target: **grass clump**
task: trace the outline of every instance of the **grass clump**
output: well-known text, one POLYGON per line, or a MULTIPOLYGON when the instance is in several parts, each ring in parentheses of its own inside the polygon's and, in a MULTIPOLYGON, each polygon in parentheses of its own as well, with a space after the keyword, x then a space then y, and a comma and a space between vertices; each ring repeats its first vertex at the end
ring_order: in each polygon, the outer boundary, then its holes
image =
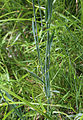
POLYGON ((4 120, 8 119, 21 120, 41 120, 45 119, 52 120, 72 120, 83 119, 83 27, 83 14, 82 10, 83 8, 82 1, 70 1, 66 0, 62 1, 55 0, 39 1, 41 0, 31 1, 27 0, 24 2, 21 0, 17 1, 9 0, 5 1, 0 1, 0 60, 0 119, 4 120))

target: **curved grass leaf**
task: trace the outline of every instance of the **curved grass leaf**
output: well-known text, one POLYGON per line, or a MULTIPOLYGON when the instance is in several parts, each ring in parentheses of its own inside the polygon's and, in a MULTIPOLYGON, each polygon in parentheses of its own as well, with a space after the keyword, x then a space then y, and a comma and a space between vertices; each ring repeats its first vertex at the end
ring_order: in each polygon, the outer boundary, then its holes
POLYGON ((42 112, 41 109, 40 109, 34 105, 33 105, 29 102, 16 94, 13 92, 9 90, 9 89, 2 85, 0 85, 0 88, 4 90, 9 93, 9 94, 13 96, 19 100, 23 102, 30 107, 31 107, 39 113, 43 115, 50 120, 52 120, 47 114, 42 112))
POLYGON ((53 114, 62 114, 66 116, 68 118, 70 119, 68 120, 72 120, 66 113, 58 111, 53 111, 53 114))
POLYGON ((38 76, 34 73, 30 71, 26 68, 23 67, 22 69, 23 69, 30 73, 31 75, 42 83, 44 84, 44 81, 38 76))

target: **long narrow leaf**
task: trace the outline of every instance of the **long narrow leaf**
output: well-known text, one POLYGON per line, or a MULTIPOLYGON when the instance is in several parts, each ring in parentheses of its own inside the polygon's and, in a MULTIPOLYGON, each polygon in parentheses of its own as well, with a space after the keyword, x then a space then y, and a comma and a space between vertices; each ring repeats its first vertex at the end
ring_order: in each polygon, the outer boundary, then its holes
POLYGON ((42 79, 43 81, 43 74, 42 63, 40 55, 39 44, 38 38, 37 27, 36 17, 34 4, 34 0, 32 0, 33 4, 33 10, 35 21, 34 23, 32 19, 32 25, 33 33, 35 41, 36 47, 37 50, 39 63, 41 67, 42 79), (35 34, 35 32, 36 32, 36 33, 35 34))
POLYGON ((13 92, 11 91, 7 88, 2 85, 0 85, 0 88, 4 90, 16 98, 23 102, 27 105, 31 107, 38 112, 43 115, 50 120, 52 120, 47 114, 42 112, 42 110, 41 110, 37 107, 36 106, 31 104, 31 103, 19 96, 13 92))
POLYGON ((23 69, 30 73, 31 75, 42 83, 44 84, 44 81, 38 76, 34 73, 30 71, 26 68, 23 67, 22 69, 23 69))

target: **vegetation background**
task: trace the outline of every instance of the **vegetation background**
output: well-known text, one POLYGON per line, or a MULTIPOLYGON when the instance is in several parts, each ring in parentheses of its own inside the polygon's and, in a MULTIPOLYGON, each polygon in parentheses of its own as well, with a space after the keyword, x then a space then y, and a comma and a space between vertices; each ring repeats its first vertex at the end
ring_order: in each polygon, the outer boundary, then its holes
POLYGON ((0 0, 0 119, 3 120, 83 120, 83 0, 24 0, 0 0))

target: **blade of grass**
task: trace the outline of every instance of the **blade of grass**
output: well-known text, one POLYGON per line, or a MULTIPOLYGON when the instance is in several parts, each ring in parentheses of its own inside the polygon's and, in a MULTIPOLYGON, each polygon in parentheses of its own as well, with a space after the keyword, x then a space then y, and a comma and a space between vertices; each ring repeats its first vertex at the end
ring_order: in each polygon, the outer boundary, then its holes
MULTIPOLYGON (((50 49, 51 45, 50 38, 49 29, 47 32, 47 40, 46 51, 45 64, 45 86, 47 99, 48 103, 47 101, 48 105, 50 102, 49 103, 50 93, 50 84, 49 73, 50 59, 50 49)), ((45 16, 46 20, 46 24, 48 30, 50 27, 51 20, 52 10, 52 1, 50 0, 47 1, 46 10, 46 16, 45 14, 46 18, 45 16)), ((52 40, 52 39, 51 38, 51 40, 52 40)), ((49 109, 49 108, 48 107, 48 109, 49 109)))
POLYGON ((40 0, 38 0, 39 9, 41 21, 41 28, 43 32, 43 28, 42 17, 40 5, 40 0))
MULTIPOLYGON (((23 119, 21 113, 22 112, 17 109, 15 103, 14 105, 13 103, 12 108, 14 108, 16 114, 22 119, 23 119)), ((12 101, 13 101, 12 97, 5 91, 6 94, 8 98, 12 101)), ((9 106, 9 103, 8 104, 9 106)))
POLYGON ((64 115, 71 120, 72 120, 66 113, 58 111, 53 111, 53 114, 63 114, 64 115))
POLYGON ((37 27, 36 17, 34 4, 34 0, 32 0, 33 6, 33 10, 35 22, 34 22, 32 18, 32 26, 34 38, 35 42, 38 55, 38 56, 39 63, 41 67, 42 79, 43 82, 43 74, 42 63, 40 55, 39 44, 38 38, 37 27), (36 30, 36 35, 35 33, 36 30))
POLYGON ((20 11, 11 11, 13 12, 9 12, 0 16, 0 18, 6 17, 7 16, 11 14, 19 12, 20 11))
POLYGON ((4 90, 19 100, 23 102, 27 105, 31 107, 38 112, 43 115, 50 120, 52 120, 47 114, 42 112, 39 108, 34 105, 33 105, 29 102, 16 94, 15 93, 11 91, 7 88, 2 85, 0 85, 0 88, 4 90))
POLYGON ((33 77, 37 79, 42 83, 44 84, 44 81, 38 76, 34 73, 30 71, 26 68, 23 67, 22 69, 23 69, 30 73, 33 77))

